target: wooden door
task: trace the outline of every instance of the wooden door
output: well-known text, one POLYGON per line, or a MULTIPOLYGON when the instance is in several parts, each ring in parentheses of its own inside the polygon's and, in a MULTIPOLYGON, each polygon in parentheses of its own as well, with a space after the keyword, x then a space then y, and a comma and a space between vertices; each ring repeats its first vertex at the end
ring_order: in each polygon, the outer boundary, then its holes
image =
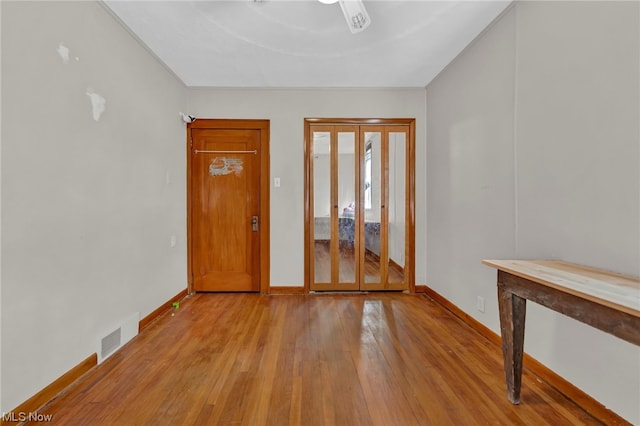
POLYGON ((261 234, 263 226, 261 219, 261 143, 263 128, 238 128, 228 123, 232 127, 204 128, 190 128, 190 247, 192 289, 196 291, 261 291, 261 234))
POLYGON ((361 230, 363 249, 360 253, 360 261, 363 266, 360 280, 361 290, 385 290, 386 278, 385 260, 387 255, 387 222, 386 207, 387 185, 387 145, 386 134, 383 126, 362 126, 360 130, 362 143, 361 150, 362 154, 361 159, 363 172, 360 177, 360 186, 362 193, 362 201, 360 208, 363 213, 362 219, 358 224, 361 230))
POLYGON ((410 127, 406 125, 392 126, 361 126, 361 165, 360 186, 363 192, 361 206, 363 216, 360 222, 363 249, 361 253, 362 274, 360 278, 360 290, 408 290, 410 285, 406 271, 412 269, 411 227, 407 226, 411 210, 407 207, 413 196, 407 184, 411 179, 412 171, 408 147, 410 127))
POLYGON ((414 120, 391 119, 387 120, 307 119, 305 123, 306 152, 305 195, 305 242, 305 288, 316 291, 355 290, 414 290, 414 162, 414 120))
POLYGON ((357 182, 358 170, 358 126, 310 126, 311 143, 309 149, 312 157, 310 179, 313 190, 310 196, 310 210, 314 212, 314 220, 309 225, 313 237, 309 240, 309 250, 313 255, 310 265, 312 279, 310 289, 319 291, 336 290, 359 290, 358 277, 359 269, 358 256, 359 248, 358 211, 356 207, 359 201, 359 194, 357 182))

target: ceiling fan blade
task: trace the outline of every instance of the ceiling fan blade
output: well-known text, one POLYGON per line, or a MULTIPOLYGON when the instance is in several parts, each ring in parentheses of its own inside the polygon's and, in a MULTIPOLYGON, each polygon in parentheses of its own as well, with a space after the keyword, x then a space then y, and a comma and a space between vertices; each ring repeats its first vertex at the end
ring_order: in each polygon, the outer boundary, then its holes
POLYGON ((339 0, 340 5, 351 32, 355 34, 364 30, 370 25, 370 18, 365 8, 362 0, 339 0))

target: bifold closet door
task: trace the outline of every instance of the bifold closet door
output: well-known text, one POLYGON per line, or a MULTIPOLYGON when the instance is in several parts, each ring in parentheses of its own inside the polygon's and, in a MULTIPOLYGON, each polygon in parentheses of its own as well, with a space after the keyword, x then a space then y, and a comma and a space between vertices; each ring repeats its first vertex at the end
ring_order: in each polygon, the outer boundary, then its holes
POLYGON ((390 289, 400 289, 405 290, 409 288, 408 277, 405 272, 409 266, 411 257, 409 242, 407 237, 408 209, 408 201, 410 197, 408 190, 408 184, 410 177, 408 141, 409 137, 409 130, 407 126, 388 127, 386 131, 388 159, 387 164, 387 198, 386 202, 387 208, 387 248, 386 287, 390 289))
POLYGON ((360 281, 360 290, 408 290, 408 283, 405 272, 406 262, 409 249, 406 236, 406 210, 408 166, 407 143, 409 130, 408 126, 364 126, 360 128, 361 150, 362 154, 360 184, 362 195, 361 210, 363 214, 360 226, 364 249, 361 253, 362 274, 360 281))
POLYGON ((358 219, 358 182, 357 177, 359 173, 358 150, 358 128, 354 126, 310 126, 311 184, 310 209, 313 215, 313 221, 309 224, 310 234, 310 251, 313 255, 310 264, 311 279, 310 289, 318 291, 327 290, 358 290, 359 262, 359 231, 357 227, 358 219))
POLYGON ((307 150, 309 211, 307 215, 309 234, 307 245, 310 290, 318 291, 341 290, 408 290, 412 274, 412 248, 409 233, 413 232, 410 202, 410 181, 412 171, 410 125, 343 125, 318 124, 309 126, 307 150))
POLYGON ((362 153, 361 164, 363 171, 360 177, 360 186, 362 193, 362 199, 360 208, 363 213, 363 217, 359 224, 363 240, 363 250, 360 254, 360 260, 363 265, 361 279, 362 289, 369 290, 379 289, 383 288, 384 266, 382 261, 385 257, 386 242, 385 178, 386 140, 383 127, 361 127, 362 153))

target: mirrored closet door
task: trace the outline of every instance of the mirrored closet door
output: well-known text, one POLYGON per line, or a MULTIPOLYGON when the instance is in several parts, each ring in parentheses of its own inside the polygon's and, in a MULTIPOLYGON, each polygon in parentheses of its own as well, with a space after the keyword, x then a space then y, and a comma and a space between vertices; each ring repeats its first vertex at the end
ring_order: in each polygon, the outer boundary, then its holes
POLYGON ((314 291, 413 290, 413 187, 407 183, 413 182, 412 142, 413 138, 413 121, 370 125, 359 125, 356 120, 339 120, 335 123, 306 120, 305 124, 306 144, 306 172, 305 199, 306 203, 305 254, 306 288, 314 291))
POLYGON ((359 248, 356 228, 355 207, 357 189, 356 172, 358 166, 356 153, 358 136, 357 128, 349 127, 322 126, 312 128, 312 171, 313 190, 310 194, 313 214, 313 222, 310 226, 312 230, 313 280, 319 289, 346 290, 357 290, 358 259, 356 254, 359 248))

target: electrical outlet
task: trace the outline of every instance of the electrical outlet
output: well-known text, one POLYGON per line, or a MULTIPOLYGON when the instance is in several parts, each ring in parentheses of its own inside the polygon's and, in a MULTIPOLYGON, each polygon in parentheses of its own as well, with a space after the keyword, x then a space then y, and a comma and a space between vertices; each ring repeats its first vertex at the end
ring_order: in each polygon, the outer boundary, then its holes
POLYGON ((483 314, 485 311, 485 299, 481 296, 477 296, 476 306, 478 311, 482 312, 483 314))

